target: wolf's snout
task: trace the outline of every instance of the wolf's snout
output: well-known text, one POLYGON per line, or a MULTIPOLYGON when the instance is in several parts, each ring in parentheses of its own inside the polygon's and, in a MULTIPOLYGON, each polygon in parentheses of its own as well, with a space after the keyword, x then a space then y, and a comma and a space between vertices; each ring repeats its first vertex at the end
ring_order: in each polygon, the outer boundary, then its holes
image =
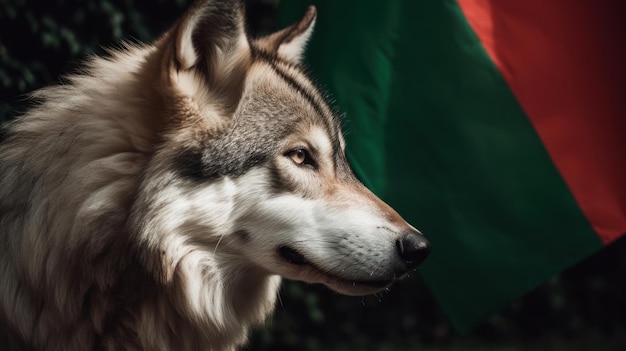
POLYGON ((427 257, 431 250, 429 241, 422 235, 414 231, 412 231, 399 238, 396 242, 397 251, 407 270, 413 269, 420 265, 427 257))

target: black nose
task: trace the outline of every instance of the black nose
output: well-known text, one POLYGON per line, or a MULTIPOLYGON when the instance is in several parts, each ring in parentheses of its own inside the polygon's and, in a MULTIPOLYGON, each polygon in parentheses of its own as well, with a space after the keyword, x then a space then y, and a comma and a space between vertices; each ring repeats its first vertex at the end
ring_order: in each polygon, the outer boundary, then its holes
POLYGON ((410 233, 406 234, 397 240, 396 244, 399 255, 408 270, 415 268, 425 260, 431 250, 429 241, 422 235, 417 232, 411 231, 410 233))

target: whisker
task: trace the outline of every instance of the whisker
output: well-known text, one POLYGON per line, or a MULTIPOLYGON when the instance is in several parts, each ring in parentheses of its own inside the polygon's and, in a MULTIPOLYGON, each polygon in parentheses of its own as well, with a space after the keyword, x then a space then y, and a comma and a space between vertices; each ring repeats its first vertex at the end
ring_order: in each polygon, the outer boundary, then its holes
POLYGON ((225 235, 226 234, 222 234, 219 238, 218 241, 215 246, 214 251, 213 253, 215 254, 219 245, 224 237, 225 235))

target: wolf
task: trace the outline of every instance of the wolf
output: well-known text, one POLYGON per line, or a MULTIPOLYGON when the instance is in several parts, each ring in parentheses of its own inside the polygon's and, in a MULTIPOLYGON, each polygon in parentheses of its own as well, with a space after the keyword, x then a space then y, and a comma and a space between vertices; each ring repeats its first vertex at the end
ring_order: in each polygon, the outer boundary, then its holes
POLYGON ((6 127, 0 153, 0 350, 233 350, 245 344, 250 327, 261 324, 272 311, 282 278, 322 284, 344 295, 364 295, 379 292, 423 262, 431 248, 423 235, 355 178, 346 159, 338 114, 301 66, 302 56, 316 20, 316 8, 310 7, 300 21, 273 34, 253 40, 245 32, 243 2, 206 0, 194 2, 186 13, 153 44, 129 44, 105 57, 91 59, 81 73, 68 77, 65 84, 45 88, 33 94, 38 104, 6 127))

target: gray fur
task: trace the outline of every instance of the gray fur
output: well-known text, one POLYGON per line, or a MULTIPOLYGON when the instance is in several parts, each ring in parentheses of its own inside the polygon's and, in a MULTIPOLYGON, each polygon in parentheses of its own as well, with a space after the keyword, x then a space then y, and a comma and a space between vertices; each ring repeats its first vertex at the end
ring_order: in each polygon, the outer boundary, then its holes
POLYGON ((89 62, 84 74, 70 77, 67 85, 49 87, 33 94, 41 103, 8 126, 0 151, 0 350, 233 350, 245 343, 249 328, 261 324, 274 307, 281 277, 325 284, 340 292, 357 295, 378 291, 396 278, 396 272, 409 269, 398 256, 395 243, 401 235, 418 233, 354 178, 345 158, 338 119, 315 86, 298 65, 316 16, 312 7, 301 21, 273 35, 253 41, 244 35, 241 1, 199 1, 162 37, 151 45, 132 47, 89 62), (320 165, 315 169, 303 167, 290 157, 291 149, 307 147, 320 165), (297 267, 281 256, 281 251, 299 259, 297 267), (323 240, 302 240, 317 235, 328 236, 323 240), (342 254, 339 260, 318 253, 342 254))

